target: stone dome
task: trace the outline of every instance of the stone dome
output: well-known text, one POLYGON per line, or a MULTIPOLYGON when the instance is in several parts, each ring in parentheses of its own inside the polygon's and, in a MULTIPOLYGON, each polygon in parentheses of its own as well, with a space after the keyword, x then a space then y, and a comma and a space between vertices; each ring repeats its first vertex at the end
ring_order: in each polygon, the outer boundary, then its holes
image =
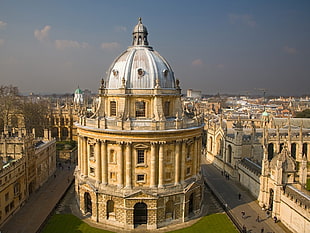
POLYGON ((134 27, 133 36, 133 42, 131 46, 117 58, 113 62, 108 71, 106 83, 106 89, 117 89, 121 88, 134 89, 150 89, 159 88, 176 89, 174 74, 168 62, 157 52, 153 50, 153 48, 148 45, 147 35, 148 33, 146 28, 142 23, 140 18, 138 24, 134 27))

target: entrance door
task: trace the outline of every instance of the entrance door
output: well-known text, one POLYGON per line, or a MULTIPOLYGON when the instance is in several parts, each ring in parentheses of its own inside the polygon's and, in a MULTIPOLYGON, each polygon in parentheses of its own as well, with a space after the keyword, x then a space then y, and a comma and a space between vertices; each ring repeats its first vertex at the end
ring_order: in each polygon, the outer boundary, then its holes
POLYGON ((194 201, 193 192, 190 196, 189 201, 189 214, 192 214, 194 210, 194 201))
POLYGON ((140 203, 136 203, 134 207, 134 223, 135 227, 142 224, 147 224, 147 205, 145 203, 141 202, 140 203))
POLYGON ((84 201, 85 209, 85 213, 89 213, 92 214, 92 203, 90 194, 87 192, 84 194, 84 201))

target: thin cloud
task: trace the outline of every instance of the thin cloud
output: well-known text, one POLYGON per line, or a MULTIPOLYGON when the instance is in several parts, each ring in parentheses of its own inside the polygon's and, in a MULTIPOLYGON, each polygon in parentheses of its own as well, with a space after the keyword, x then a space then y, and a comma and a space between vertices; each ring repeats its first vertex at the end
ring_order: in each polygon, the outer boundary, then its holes
POLYGON ((225 66, 222 64, 218 64, 215 66, 219 69, 223 69, 225 66))
POLYGON ((117 26, 113 29, 117 32, 126 32, 127 30, 128 29, 124 26, 117 26))
POLYGON ((118 49, 120 48, 120 44, 116 42, 112 42, 108 43, 103 43, 100 45, 101 49, 106 50, 111 50, 118 49))
POLYGON ((242 14, 230 14, 228 15, 230 23, 233 24, 241 24, 246 25, 250 27, 254 27, 256 26, 256 22, 251 15, 246 14, 240 15, 242 14))
POLYGON ((2 21, 0 21, 0 29, 2 29, 6 28, 7 24, 6 22, 2 21))
POLYGON ((297 52, 298 51, 294 48, 286 46, 284 46, 283 49, 284 52, 288 54, 296 54, 297 52))
POLYGON ((196 60, 192 61, 191 65, 192 63, 192 66, 199 66, 203 65, 203 61, 200 59, 194 59, 196 60))
POLYGON ((41 30, 37 29, 34 31, 34 35, 36 39, 42 42, 46 40, 46 38, 47 40, 49 36, 49 32, 51 28, 51 26, 47 25, 42 29, 41 30))
POLYGON ((4 39, 0 39, 0 48, 3 44, 4 45, 5 40, 4 39))
POLYGON ((88 48, 89 46, 89 44, 85 42, 81 42, 83 43, 77 41, 69 40, 55 40, 55 47, 58 49, 62 50, 68 48, 83 48, 81 49, 88 48))

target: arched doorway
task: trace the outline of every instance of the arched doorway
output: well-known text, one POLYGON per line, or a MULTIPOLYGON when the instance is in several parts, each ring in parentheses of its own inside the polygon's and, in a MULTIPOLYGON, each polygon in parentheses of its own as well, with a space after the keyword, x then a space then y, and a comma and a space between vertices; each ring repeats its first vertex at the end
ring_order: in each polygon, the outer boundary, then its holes
POLYGON ((114 206, 114 201, 112 200, 108 200, 107 203, 107 219, 115 219, 114 206))
POLYGON ((84 203, 85 213, 89 213, 92 214, 92 203, 90 194, 87 192, 85 192, 84 195, 84 203))
POLYGON ((137 227, 139 225, 143 224, 147 224, 147 205, 145 203, 141 202, 137 203, 136 203, 134 207, 134 226, 137 227))
POLYGON ((172 200, 168 200, 170 201, 167 201, 165 209, 165 213, 166 219, 173 219, 174 217, 174 204, 172 200))
POLYGON ((194 213, 194 197, 193 193, 192 193, 189 198, 189 212, 188 210, 189 215, 194 213))

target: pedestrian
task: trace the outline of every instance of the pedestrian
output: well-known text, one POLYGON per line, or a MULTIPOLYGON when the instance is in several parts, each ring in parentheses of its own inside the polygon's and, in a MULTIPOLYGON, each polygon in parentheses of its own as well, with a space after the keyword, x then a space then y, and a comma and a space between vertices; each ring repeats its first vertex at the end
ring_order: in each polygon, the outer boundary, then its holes
POLYGON ((241 194, 239 192, 238 197, 238 199, 241 200, 241 194))
POLYGON ((243 220, 245 217, 245 211, 242 211, 241 213, 243 220))
POLYGON ((54 174, 54 178, 56 178, 56 174, 54 174))
POLYGON ((222 170, 221 173, 222 177, 224 174, 224 172, 222 170))
POLYGON ((242 228, 242 233, 246 233, 247 231, 246 226, 244 224, 242 228))
POLYGON ((229 180, 229 174, 227 174, 227 180, 229 180))
POLYGON ((261 233, 264 233, 264 227, 261 228, 261 233))
POLYGON ((269 215, 270 213, 268 209, 266 212, 266 218, 269 218, 269 215))
POLYGON ((277 218, 278 217, 274 216, 274 223, 277 223, 277 218))
POLYGON ((258 216, 257 214, 256 222, 260 222, 259 214, 258 216))

